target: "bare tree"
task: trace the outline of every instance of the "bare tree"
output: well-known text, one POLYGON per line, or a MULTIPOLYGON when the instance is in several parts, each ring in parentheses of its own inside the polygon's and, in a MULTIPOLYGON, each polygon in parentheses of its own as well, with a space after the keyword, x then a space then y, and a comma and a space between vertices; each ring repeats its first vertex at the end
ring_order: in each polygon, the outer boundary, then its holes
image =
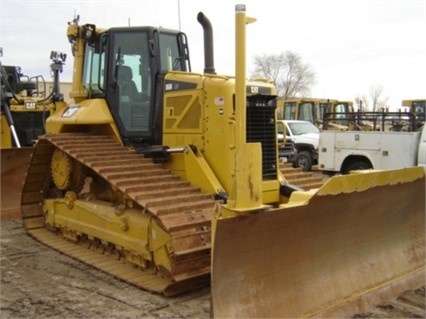
POLYGON ((373 86, 369 88, 369 93, 372 103, 373 112, 374 111, 379 111, 387 109, 386 105, 389 98, 390 97, 384 97, 382 96, 383 92, 383 87, 381 86, 373 86))
POLYGON ((383 88, 381 85, 377 85, 369 88, 368 93, 368 95, 356 96, 355 100, 358 105, 362 104, 362 110, 360 111, 378 111, 387 110, 387 103, 389 99, 389 97, 383 97, 383 88))
POLYGON ((361 112, 368 111, 369 109, 369 99, 364 95, 357 95, 355 98, 355 102, 358 106, 358 110, 357 111, 361 112))
POLYGON ((255 69, 252 75, 254 77, 265 77, 271 79, 277 88, 278 95, 288 99, 300 95, 304 95, 308 94, 312 85, 315 84, 315 79, 316 75, 310 65, 303 63, 301 56, 293 51, 287 51, 278 55, 270 55, 256 56, 254 60, 255 69))

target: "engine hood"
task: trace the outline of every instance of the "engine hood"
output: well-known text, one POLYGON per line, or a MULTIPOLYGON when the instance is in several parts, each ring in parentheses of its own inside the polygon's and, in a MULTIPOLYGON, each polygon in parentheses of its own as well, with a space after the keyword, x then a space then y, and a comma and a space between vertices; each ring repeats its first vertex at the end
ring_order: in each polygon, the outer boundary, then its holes
POLYGON ((315 149, 317 149, 319 144, 319 134, 317 133, 308 133, 306 134, 296 135, 292 138, 294 143, 297 144, 302 143, 307 144, 311 144, 313 145, 315 149))

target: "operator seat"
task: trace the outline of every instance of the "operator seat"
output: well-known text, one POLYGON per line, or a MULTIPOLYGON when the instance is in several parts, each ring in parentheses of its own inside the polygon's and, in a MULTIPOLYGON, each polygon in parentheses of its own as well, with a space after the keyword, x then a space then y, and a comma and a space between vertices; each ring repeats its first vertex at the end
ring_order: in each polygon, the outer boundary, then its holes
POLYGON ((121 90, 120 93, 121 93, 121 97, 127 97, 131 100, 136 100, 136 99, 138 95, 138 91, 136 85, 132 79, 133 78, 132 69, 128 66, 124 65, 120 65, 118 69, 118 79, 117 79, 121 90))

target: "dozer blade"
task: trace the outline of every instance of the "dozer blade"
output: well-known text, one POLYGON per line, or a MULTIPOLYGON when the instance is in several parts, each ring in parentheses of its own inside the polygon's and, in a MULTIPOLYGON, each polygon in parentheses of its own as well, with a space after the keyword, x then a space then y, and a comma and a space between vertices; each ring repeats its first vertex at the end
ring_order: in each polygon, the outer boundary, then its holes
POLYGON ((365 173, 333 177, 308 200, 303 203, 295 202, 261 213, 221 219, 217 216, 213 247, 212 276, 212 313, 217 318, 256 317, 294 318, 299 317, 349 317, 373 307, 383 301, 395 297, 403 291, 424 285, 425 281, 425 179, 423 168, 410 168, 400 170, 365 173))
POLYGON ((1 156, 1 219, 19 218, 20 214, 20 210, 21 192, 27 169, 30 162, 31 156, 33 149, 32 147, 26 147, 22 148, 5 148, 0 150, 1 156))

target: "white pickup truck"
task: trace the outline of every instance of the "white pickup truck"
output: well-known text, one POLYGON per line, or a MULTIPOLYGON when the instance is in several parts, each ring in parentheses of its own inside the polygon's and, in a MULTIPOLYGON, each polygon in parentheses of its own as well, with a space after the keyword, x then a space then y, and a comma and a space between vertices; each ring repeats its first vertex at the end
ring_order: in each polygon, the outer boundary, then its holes
POLYGON ((352 170, 369 169, 390 169, 421 165, 426 167, 426 124, 420 131, 408 132, 387 132, 365 131, 324 131, 320 132, 319 151, 318 168, 325 172, 337 172, 345 174, 352 170))
MULTIPOLYGON (((286 161, 293 163, 293 167, 299 167, 304 171, 310 171, 313 165, 317 164, 318 154, 319 132, 318 128, 308 121, 294 120, 277 120, 278 141, 283 139, 283 132, 285 131, 287 142, 291 141, 296 151, 295 156, 287 156, 286 161)), ((282 145, 279 150, 279 154, 280 158, 284 157, 281 150, 285 148, 282 145)))

